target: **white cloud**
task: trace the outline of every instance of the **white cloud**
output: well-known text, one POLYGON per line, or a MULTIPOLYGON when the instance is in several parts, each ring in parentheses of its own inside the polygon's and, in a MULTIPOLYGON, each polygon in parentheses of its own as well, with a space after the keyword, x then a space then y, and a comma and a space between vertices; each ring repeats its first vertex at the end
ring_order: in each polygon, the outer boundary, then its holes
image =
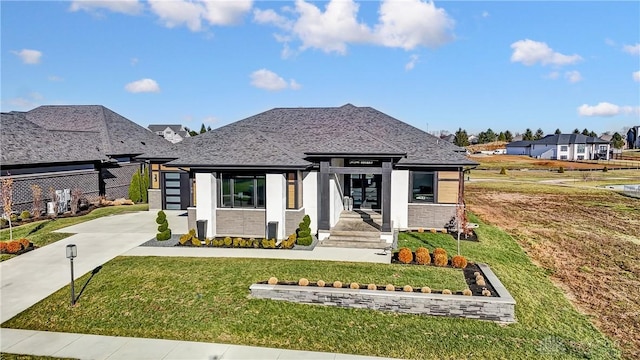
POLYGON ((419 56, 414 54, 415 55, 411 55, 410 58, 409 62, 406 64, 405 65, 405 70, 408 71, 412 70, 415 66, 419 59, 419 56))
POLYGON ((139 14, 143 9, 143 5, 137 0, 119 0, 115 1, 111 0, 73 0, 69 9, 69 10, 74 12, 82 10, 94 13, 99 10, 104 10, 131 15, 139 14))
POLYGON ((623 47, 623 51, 633 55, 640 55, 640 43, 636 43, 635 45, 624 45, 623 47))
POLYGON ((565 77, 569 82, 574 83, 580 82, 583 79, 579 71, 568 71, 566 72, 565 73, 565 77))
POLYGON ((160 92, 160 88, 157 82, 152 79, 146 78, 144 79, 138 80, 127 84, 125 87, 126 91, 133 93, 142 93, 153 92, 155 93, 160 92))
POLYGON ((572 55, 565 55, 554 51, 545 43, 526 39, 524 40, 520 40, 511 44, 511 47, 514 51, 511 57, 511 62, 520 62, 525 65, 530 66, 540 62, 543 66, 548 64, 560 66, 573 64, 583 59, 582 57, 576 54, 572 55))
POLYGON ((290 55, 289 42, 295 40, 300 42, 299 50, 318 49, 328 53, 346 54, 348 45, 355 44, 369 44, 410 50, 420 46, 429 47, 436 47, 454 39, 452 33, 454 22, 443 9, 436 7, 432 1, 412 0, 399 1, 393 0, 382 0, 378 11, 379 17, 374 27, 358 20, 359 5, 354 0, 331 0, 321 9, 313 3, 302 0, 296 0, 294 9, 284 8, 281 15, 270 9, 253 11, 255 23, 274 25, 287 33, 287 41, 281 41, 287 49, 282 55, 290 55))
POLYGON ((22 62, 26 64, 36 64, 40 63, 42 55, 43 55, 41 51, 29 49, 23 49, 19 51, 12 51, 10 52, 14 54, 21 58, 22 62))
POLYGON ((635 82, 640 82, 640 71, 637 71, 632 73, 632 77, 635 82))
POLYGON ((2 110, 5 111, 26 110, 34 108, 41 105, 44 98, 40 93, 34 92, 30 93, 23 97, 18 97, 9 99, 3 102, 12 107, 9 109, 4 109, 4 105, 2 110))
POLYGON ((551 79, 553 79, 554 80, 558 78, 560 74, 558 71, 553 71, 551 72, 544 77, 551 79))
POLYGON ((271 91, 276 91, 283 90, 289 88, 293 90, 298 90, 302 86, 293 79, 288 82, 283 78, 277 74, 269 70, 263 68, 259 70, 255 71, 250 75, 251 83, 254 87, 271 91))
POLYGON ((171 28, 184 25, 188 27, 191 31, 201 31, 203 28, 203 20, 211 25, 228 25, 236 23, 241 20, 242 16, 250 10, 252 6, 252 0, 216 1, 193 0, 195 1, 183 0, 149 0, 149 4, 153 13, 157 15, 165 26, 171 28))
POLYGON ((579 116, 595 116, 608 117, 625 114, 640 114, 640 107, 626 106, 619 106, 611 103, 605 102, 601 102, 594 106, 591 106, 584 104, 577 108, 579 116))
POLYGON ((54 82, 59 82, 64 81, 64 78, 63 78, 59 76, 54 75, 50 75, 49 77, 48 75, 48 80, 54 82))
POLYGON ((424 2, 420 0, 395 1, 389 0, 384 0, 379 8, 380 22, 375 29, 377 39, 381 44, 391 47, 399 47, 407 50, 411 50, 418 46, 431 47, 436 47, 454 39, 451 33, 455 23, 442 8, 436 8, 433 2, 424 2))

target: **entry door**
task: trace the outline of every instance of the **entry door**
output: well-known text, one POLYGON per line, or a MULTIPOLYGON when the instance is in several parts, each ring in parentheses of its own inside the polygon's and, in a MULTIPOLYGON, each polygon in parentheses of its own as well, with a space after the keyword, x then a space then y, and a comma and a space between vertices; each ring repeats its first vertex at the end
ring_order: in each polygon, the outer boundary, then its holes
POLYGON ((183 172, 165 172, 163 175, 163 188, 164 192, 163 201, 163 208, 169 210, 185 210, 189 205, 190 201, 189 173, 183 172))
POLYGON ((352 174, 350 177, 350 195, 353 199, 354 208, 371 209, 380 209, 380 204, 379 202, 380 194, 381 175, 365 174, 352 174))

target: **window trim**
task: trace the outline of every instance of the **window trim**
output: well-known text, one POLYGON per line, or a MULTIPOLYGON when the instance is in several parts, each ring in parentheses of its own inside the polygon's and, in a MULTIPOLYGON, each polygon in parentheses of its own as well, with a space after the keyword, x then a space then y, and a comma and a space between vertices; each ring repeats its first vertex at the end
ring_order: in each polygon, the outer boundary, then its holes
POLYGON ((218 208, 225 209, 266 209, 266 174, 244 173, 223 173, 219 173, 218 188, 219 188, 218 195, 218 208), (253 184, 253 206, 235 206, 235 183, 236 177, 252 178, 253 184), (224 196, 224 188, 223 183, 225 178, 228 178, 230 182, 229 184, 230 196, 231 200, 229 205, 225 205, 223 200, 224 196), (258 180, 261 179, 264 181, 263 194, 264 203, 261 207, 258 203, 259 196, 258 189, 258 180))
POLYGON ((409 200, 409 204, 437 204, 438 178, 438 171, 431 171, 411 170, 409 178, 409 195, 408 193, 409 200), (433 194, 433 201, 422 201, 414 199, 413 193, 414 177, 414 173, 418 173, 431 174, 433 177, 433 184, 432 188, 433 194))

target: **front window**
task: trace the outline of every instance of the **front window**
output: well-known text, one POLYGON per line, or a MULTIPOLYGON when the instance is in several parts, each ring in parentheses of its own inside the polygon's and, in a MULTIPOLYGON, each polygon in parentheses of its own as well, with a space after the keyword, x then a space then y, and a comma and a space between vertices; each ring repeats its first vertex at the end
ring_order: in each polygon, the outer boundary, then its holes
POLYGON ((564 145, 563 145, 560 147, 560 151, 564 152, 568 151, 568 146, 564 145))
POLYGON ((585 153, 585 144, 578 144, 577 147, 577 153, 585 153))
POLYGON ((607 145, 600 145, 599 148, 599 152, 602 153, 606 153, 607 151, 607 145))
POLYGON ((222 174, 221 187, 222 196, 221 199, 221 207, 240 208, 265 208, 265 185, 266 181, 264 175, 249 175, 227 174, 222 174))
POLYGON ((434 203, 434 172, 418 172, 416 171, 412 173, 412 195, 411 202, 424 203, 434 203))

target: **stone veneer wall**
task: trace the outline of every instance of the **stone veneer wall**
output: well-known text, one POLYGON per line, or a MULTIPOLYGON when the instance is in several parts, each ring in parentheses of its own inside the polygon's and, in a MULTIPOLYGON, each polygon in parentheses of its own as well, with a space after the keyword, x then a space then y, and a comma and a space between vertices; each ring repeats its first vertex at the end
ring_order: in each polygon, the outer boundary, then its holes
POLYGON ((305 214, 304 208, 297 210, 285 210, 285 236, 288 236, 296 232, 298 226, 305 214))
POLYGON ((263 298, 301 303, 343 307, 348 308, 365 308, 377 310, 406 313, 469 318, 494 321, 502 323, 516 323, 515 312, 515 301, 487 265, 479 264, 485 277, 493 286, 499 297, 472 296, 410 293, 396 291, 392 292, 377 290, 358 290, 327 287, 254 284, 250 286, 251 296, 255 298, 263 298))
POLYGON ((216 236, 230 236, 263 238, 266 234, 265 209, 216 209, 216 236))
POLYGON ((425 228, 427 229, 432 228, 443 229, 456 214, 456 204, 408 204, 408 228, 412 229, 419 228, 425 228))

